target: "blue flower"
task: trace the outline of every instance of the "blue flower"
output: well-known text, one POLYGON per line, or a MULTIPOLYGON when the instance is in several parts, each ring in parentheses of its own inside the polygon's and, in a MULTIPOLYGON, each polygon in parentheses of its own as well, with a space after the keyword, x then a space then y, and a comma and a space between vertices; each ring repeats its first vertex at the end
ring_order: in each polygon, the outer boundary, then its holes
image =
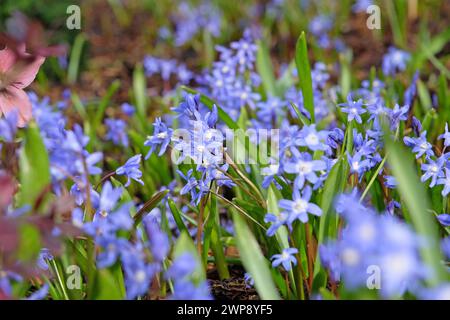
POLYGON ((366 12, 367 8, 372 5, 373 5, 373 0, 357 0, 355 4, 353 4, 352 9, 353 12, 355 13, 366 12))
POLYGON ((154 132, 152 136, 148 136, 144 144, 146 146, 150 146, 151 148, 145 158, 147 160, 150 156, 155 150, 157 146, 161 147, 158 156, 161 156, 166 150, 171 140, 173 130, 167 127, 167 125, 162 122, 160 118, 156 118, 154 124, 154 132))
POLYGON ((229 46, 237 52, 235 58, 239 67, 238 66, 238 70, 242 73, 247 70, 252 70, 254 62, 256 58, 257 45, 250 41, 252 39, 247 39, 244 37, 238 41, 232 42, 229 46))
POLYGON ((144 220, 144 223, 148 237, 149 241, 149 245, 153 258, 158 262, 163 262, 170 250, 170 242, 168 237, 166 233, 161 230, 161 229, 153 219, 154 218, 147 219, 148 215, 144 220))
POLYGON ((385 181, 384 185, 389 188, 391 189, 395 189, 396 188, 398 183, 397 182, 395 177, 393 176, 385 176, 385 181))
POLYGON ((129 143, 128 137, 126 132, 127 128, 126 122, 120 119, 114 119, 110 118, 105 120, 105 123, 107 127, 107 133, 105 137, 106 139, 111 141, 116 145, 121 145, 125 147, 128 147, 129 143))
POLYGON ((401 107, 397 104, 396 103, 393 109, 388 109, 389 116, 390 118, 391 129, 396 129, 401 121, 403 121, 407 120, 410 107, 409 105, 404 105, 406 106, 401 107))
POLYGON ((450 300, 450 283, 447 282, 440 285, 436 287, 430 288, 425 288, 421 290, 418 294, 421 299, 428 300, 446 300, 446 301, 450 300))
POLYGON ((441 241, 441 247, 444 254, 447 258, 448 259, 450 259, 450 236, 449 236, 445 238, 441 241))
POLYGON ((114 236, 104 236, 96 238, 96 245, 100 246, 102 249, 98 255, 96 261, 97 267, 101 269, 103 268, 107 268, 113 265, 121 255, 121 254, 129 249, 129 245, 128 241, 122 238, 118 238, 114 236))
POLYGON ((277 231, 280 227, 288 223, 289 213, 290 212, 286 212, 282 211, 279 215, 275 215, 271 213, 266 214, 264 221, 267 223, 271 223, 271 224, 266 233, 268 237, 274 236, 277 231))
POLYGON ((315 151, 320 150, 324 151, 330 148, 325 144, 328 137, 328 131, 317 131, 315 123, 314 125, 307 126, 305 125, 300 132, 299 138, 296 141, 297 145, 302 146, 307 146, 310 150, 315 151))
POLYGON ((126 102, 121 105, 121 109, 124 114, 131 117, 132 116, 134 115, 135 111, 135 107, 132 105, 126 102))
POLYGON ((312 190, 310 186, 306 186, 300 194, 299 189, 294 189, 292 197, 292 200, 283 199, 278 202, 279 206, 286 211, 289 215, 288 219, 288 223, 291 224, 297 219, 304 223, 308 222, 308 213, 310 213, 317 216, 321 216, 322 210, 315 204, 309 202, 312 194, 312 190))
POLYGON ((441 225, 443 225, 445 227, 449 227, 450 225, 450 215, 445 213, 443 214, 441 214, 437 215, 437 218, 441 225))
POLYGON ((246 284, 246 287, 249 288, 253 287, 254 285, 254 280, 250 273, 246 272, 244 275, 244 280, 246 284))
POLYGON ((26 300, 42 300, 46 298, 48 294, 49 290, 49 286, 48 283, 45 283, 40 289, 32 293, 26 300))
POLYGON ((362 160, 362 154, 361 152, 357 152, 352 156, 349 154, 347 154, 348 162, 350 166, 350 172, 352 173, 356 173, 361 177, 368 168, 370 168, 370 162, 368 159, 362 160))
POLYGON ((38 267, 43 270, 48 270, 49 267, 48 266, 47 261, 53 259, 53 256, 48 248, 44 248, 40 251, 37 263, 38 267))
POLYGON ((448 123, 446 123, 445 128, 445 132, 438 137, 438 139, 444 139, 444 146, 446 147, 450 146, 450 132, 448 130, 448 123))
POLYGON ((311 20, 309 24, 309 30, 313 35, 318 36, 325 34, 332 29, 333 25, 333 20, 331 16, 325 15, 318 15, 311 20))
POLYGON ((109 213, 114 209, 123 191, 121 188, 114 188, 108 180, 103 186, 99 201, 99 206, 98 210, 99 212, 103 212, 102 215, 109 213))
POLYGON ((370 115, 368 121, 375 120, 373 121, 378 122, 380 117, 387 116, 390 114, 390 109, 385 106, 382 100, 383 99, 376 99, 376 101, 372 103, 368 104, 367 109, 369 111, 370 115))
POLYGON ((421 170, 425 172, 424 173, 421 178, 421 181, 424 182, 431 178, 430 186, 431 188, 435 186, 438 178, 442 176, 443 176, 443 168, 447 160, 445 156, 446 155, 443 155, 440 157, 435 161, 431 159, 428 159, 428 163, 423 163, 421 166, 421 170))
POLYGON ((165 274, 166 279, 171 279, 175 281, 184 280, 190 275, 192 274, 197 267, 197 261, 191 253, 186 252, 177 257, 165 274))
POLYGON ((291 264, 297 265, 297 260, 294 255, 298 253, 298 249, 294 248, 284 248, 281 254, 276 254, 271 257, 273 267, 277 267, 280 265, 282 265, 286 271, 290 271, 291 269, 291 264))
POLYGON ((143 295, 148 291, 150 283, 155 274, 159 271, 160 267, 155 264, 146 264, 141 253, 132 251, 131 252, 127 252, 122 255, 122 258, 124 273, 127 299, 133 299, 139 296, 143 295))
POLYGON ((268 124, 276 122, 278 117, 283 115, 283 109, 286 104, 281 99, 277 97, 269 96, 266 101, 262 101, 256 104, 258 109, 257 114, 258 119, 268 124))
POLYGON ((325 162, 321 160, 312 160, 312 156, 307 153, 301 153, 294 149, 294 161, 285 164, 284 169, 287 173, 293 173, 297 174, 294 183, 295 187, 299 189, 303 188, 304 184, 306 180, 314 184, 319 180, 316 174, 317 171, 326 170, 327 167, 325 162))
POLYGON ((355 100, 353 100, 351 94, 348 94, 346 103, 339 104, 339 106, 343 107, 341 111, 348 114, 347 120, 350 122, 354 120, 358 123, 362 123, 362 120, 360 115, 365 113, 367 111, 361 107, 363 106, 363 102, 361 99, 355 100))
POLYGON ((325 268, 330 272, 330 276, 333 281, 339 281, 341 274, 341 262, 338 249, 336 243, 329 243, 325 245, 321 244, 319 246, 319 255, 322 263, 325 268))
POLYGON ((160 68, 159 59, 156 58, 152 56, 148 56, 148 55, 144 57, 143 64, 145 72, 145 74, 149 77, 159 72, 160 68))
POLYGON ((411 57, 409 53, 401 50, 394 47, 390 47, 385 55, 384 55, 382 63, 382 70, 385 75, 394 75, 398 71, 403 71, 406 69, 406 65, 409 61, 411 57))
POLYGON ((212 300, 211 294, 210 294, 208 285, 206 281, 201 282, 200 284, 196 286, 190 281, 183 280, 181 281, 177 281, 174 285, 174 291, 171 297, 172 300, 212 300))
POLYGON ((118 175, 123 175, 127 176, 127 182, 124 187, 128 187, 130 184, 130 179, 132 179, 138 182, 142 185, 144 185, 144 183, 140 178, 142 177, 142 173, 140 170, 140 163, 142 155, 140 154, 139 154, 134 156, 127 161, 124 166, 119 167, 116 171, 117 176, 118 175))
POLYGON ((433 155, 432 146, 427 140, 426 137, 427 132, 425 131, 424 130, 418 138, 404 137, 404 142, 407 146, 411 148, 414 153, 416 153, 416 157, 417 159, 421 157, 425 154, 427 158, 433 155))

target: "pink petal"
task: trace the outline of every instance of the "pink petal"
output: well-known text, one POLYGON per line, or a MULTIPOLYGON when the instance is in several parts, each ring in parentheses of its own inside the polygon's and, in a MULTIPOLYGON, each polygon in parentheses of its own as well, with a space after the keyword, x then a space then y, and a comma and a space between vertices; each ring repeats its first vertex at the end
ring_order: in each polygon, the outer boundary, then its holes
POLYGON ((36 57, 31 57, 27 59, 21 60, 14 66, 12 70, 10 70, 11 82, 18 88, 23 89, 30 85, 34 80, 38 72, 40 67, 46 59, 40 55, 36 57))
POLYGON ((14 51, 8 48, 4 48, 6 49, 0 50, 0 73, 4 73, 11 69, 11 68, 15 63, 17 59, 14 51))
POLYGON ((19 117, 18 126, 23 127, 31 119, 32 115, 32 106, 27 94, 21 89, 17 88, 13 86, 9 86, 7 89, 0 91, 0 116, 3 112, 3 114, 9 113, 10 111, 18 109, 19 111, 19 117))

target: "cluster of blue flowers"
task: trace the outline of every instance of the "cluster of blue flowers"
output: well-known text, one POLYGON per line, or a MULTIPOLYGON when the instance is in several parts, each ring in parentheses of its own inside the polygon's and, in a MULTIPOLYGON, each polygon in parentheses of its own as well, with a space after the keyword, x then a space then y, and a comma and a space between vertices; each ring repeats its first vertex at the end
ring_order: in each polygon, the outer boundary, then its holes
POLYGON ((411 292, 420 297, 436 298, 443 297, 446 291, 448 296, 448 284, 440 288, 424 289, 423 281, 433 276, 431 271, 422 261, 419 253, 420 249, 427 245, 425 239, 418 237, 408 225, 391 214, 380 214, 373 209, 362 204, 355 189, 352 193, 341 195, 336 202, 336 211, 346 220, 346 226, 341 232, 339 240, 334 241, 320 247, 320 255, 322 262, 329 270, 332 281, 343 282, 348 290, 354 290, 358 288, 364 288, 369 285, 377 286, 384 298, 394 298, 402 296, 406 291, 411 292), (368 278, 372 273, 380 278, 374 278, 372 283, 368 283, 368 278))
MULTIPOLYGON (((209 32, 212 36, 217 37, 220 35, 222 14, 218 8, 208 1, 202 1, 198 6, 194 7, 187 2, 181 2, 178 7, 178 11, 173 17, 175 24, 175 29, 174 42, 176 46, 181 46, 187 43, 198 34, 205 31, 209 32)), ((163 34, 167 34, 166 29, 163 29, 163 34)), ((168 39, 168 35, 163 37, 168 39)))
POLYGON ((146 76, 150 77, 154 75, 160 75, 165 82, 169 81, 172 75, 176 76, 177 80, 182 84, 186 84, 190 82, 194 75, 187 67, 184 63, 179 63, 173 59, 166 59, 158 58, 148 55, 144 59, 143 64, 145 71, 146 76))
MULTIPOLYGON (((45 146, 49 155, 53 189, 58 194, 62 191, 66 182, 73 183, 70 191, 77 205, 72 214, 72 224, 93 238, 98 251, 95 262, 98 268, 108 268, 120 261, 124 275, 127 298, 132 299, 146 295, 154 278, 167 272, 166 279, 174 282, 173 299, 190 298, 203 299, 210 298, 207 283, 191 279, 191 274, 195 271, 196 263, 192 257, 178 257, 171 268, 166 268, 171 248, 169 235, 161 230, 161 223, 152 213, 145 217, 143 222, 144 230, 136 229, 137 237, 130 237, 134 224, 132 216, 139 208, 132 202, 123 203, 123 187, 114 187, 108 180, 103 185, 100 193, 88 182, 95 176, 102 174, 100 167, 103 156, 101 152, 89 153, 86 148, 90 139, 83 134, 83 129, 75 124, 73 130, 67 130, 67 120, 58 107, 51 105, 48 98, 40 100, 32 92, 30 96, 36 121, 40 129, 45 146), (89 216, 89 207, 92 211, 92 217, 89 216)), ((127 180, 125 187, 129 186, 133 180, 143 185, 140 166, 142 155, 137 153, 109 175, 125 176, 127 180)), ((15 139, 17 117, 12 113, 0 123, 2 141, 11 142, 15 139)), ((121 135, 116 135, 110 130, 105 136, 125 147, 128 143, 125 127, 113 129, 119 131, 121 135)), ((37 264, 44 270, 48 269, 47 262, 54 258, 44 247, 37 264)), ((46 297, 48 287, 44 286, 29 298, 34 299, 46 297)), ((125 126, 124 120, 107 119, 106 124, 112 128, 120 121, 125 126)), ((9 278, 1 277, 5 287, 10 283, 9 278)), ((216 120, 211 119, 209 123, 213 126, 218 118, 216 114, 216 120)), ((129 112, 133 106, 124 106, 129 112)))
POLYGON ((254 110, 258 101, 261 100, 261 96, 256 92, 256 88, 260 83, 259 75, 255 71, 255 64, 257 47, 249 30, 247 30, 242 39, 231 43, 229 48, 218 46, 216 48, 220 56, 218 61, 214 62, 212 69, 207 71, 198 81, 203 91, 210 96, 214 97, 221 107, 227 110, 233 119, 238 119, 242 107, 247 105, 254 110))
POLYGON ((208 193, 211 187, 212 182, 215 181, 218 186, 224 186, 231 187, 235 184, 226 175, 228 168, 228 164, 224 163, 223 145, 224 137, 221 132, 215 128, 218 117, 217 108, 213 106, 213 110, 207 112, 202 115, 202 108, 199 95, 193 95, 187 94, 181 104, 177 107, 172 109, 179 115, 180 123, 187 127, 178 129, 175 134, 173 129, 167 127, 158 117, 154 124, 154 134, 146 139, 145 145, 151 147, 149 152, 147 158, 159 147, 159 157, 164 153, 171 142, 174 151, 178 151, 176 163, 180 163, 186 161, 193 162, 196 166, 196 174, 192 168, 185 173, 177 171, 186 184, 180 191, 181 196, 190 192, 192 203, 198 204, 204 195, 208 193))

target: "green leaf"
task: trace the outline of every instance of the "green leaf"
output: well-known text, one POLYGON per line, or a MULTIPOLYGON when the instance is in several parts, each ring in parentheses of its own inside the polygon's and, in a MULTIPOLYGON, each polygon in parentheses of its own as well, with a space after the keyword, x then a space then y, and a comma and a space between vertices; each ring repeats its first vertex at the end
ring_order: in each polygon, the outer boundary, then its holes
MULTIPOLYGON (((327 239, 336 237, 337 231, 337 216, 332 206, 334 200, 337 194, 342 193, 346 179, 346 171, 344 167, 345 161, 342 157, 333 166, 325 182, 321 196, 320 203, 319 203, 322 210, 322 216, 320 217, 318 239, 318 244, 324 243, 327 239)), ((321 269, 320 257, 318 252, 314 268, 314 276, 317 277, 321 269)))
POLYGON ((136 108, 137 111, 136 114, 141 123, 144 130, 147 125, 146 117, 147 115, 147 94, 146 90, 147 86, 146 79, 142 65, 138 64, 135 69, 133 73, 133 90, 136 108))
POLYGON ((178 228, 180 232, 180 233, 187 232, 188 234, 188 230, 183 221, 182 218, 181 214, 175 203, 172 199, 173 198, 168 198, 168 204, 178 228))
POLYGON ((20 235, 20 242, 18 252, 18 260, 23 261, 29 262, 37 258, 39 253, 41 249, 41 237, 38 229, 30 224, 22 224, 19 229, 20 235))
POLYGON ((79 72, 83 47, 85 40, 83 33, 80 33, 75 39, 74 44, 73 44, 68 67, 67 78, 69 83, 72 84, 76 82, 79 72))
POLYGON ((121 84, 119 80, 114 80, 109 87, 106 93, 102 99, 101 100, 96 110, 94 121, 92 127, 94 128, 98 128, 98 127, 102 121, 103 118, 107 107, 111 101, 112 96, 115 94, 120 87, 120 83, 121 84))
POLYGON ((125 297, 123 293, 123 289, 111 271, 107 269, 99 269, 96 274, 95 283, 92 300, 123 300, 125 297))
POLYGON ((249 272, 254 280, 256 289, 261 299, 266 300, 277 300, 280 298, 277 290, 274 284, 268 264, 268 262, 265 258, 254 236, 243 218, 237 213, 233 211, 233 218, 236 236, 236 242, 242 262, 247 272, 249 272))
POLYGON ((306 33, 302 32, 298 39, 296 44, 295 57, 296 66, 297 66, 298 75, 300 82, 300 87, 302 91, 304 103, 306 109, 310 114, 312 124, 315 123, 314 105, 314 99, 312 85, 312 80, 310 67, 308 55, 308 52, 305 34, 306 33))
POLYGON ((30 124, 26 131, 25 136, 24 145, 20 153, 19 165, 20 173, 19 172, 21 186, 19 195, 18 196, 18 206, 22 206, 26 204, 34 205, 37 199, 51 182, 48 154, 43 141, 40 135, 39 129, 35 123, 30 123, 30 124))
POLYGON ((258 72, 261 77, 262 82, 265 92, 273 96, 276 94, 275 89, 275 81, 274 72, 272 66, 272 62, 270 58, 270 53, 265 43, 259 40, 257 44, 258 44, 258 48, 256 60, 256 67, 258 72))
POLYGON ((222 243, 220 239, 220 225, 218 213, 217 199, 215 195, 211 195, 210 206, 210 210, 209 214, 205 223, 204 238, 203 259, 206 266, 208 256, 209 244, 211 245, 211 249, 213 253, 215 258, 215 262, 217 270, 221 279, 226 279, 230 277, 225 257, 222 243))
POLYGON ((445 279, 445 272, 441 263, 441 253, 440 251, 438 229, 434 217, 429 213, 430 205, 428 197, 420 181, 414 166, 414 161, 410 152, 400 143, 391 139, 388 129, 385 133, 386 146, 388 154, 388 161, 392 169, 392 171, 398 183, 398 190, 405 203, 413 224, 416 230, 424 239, 427 243, 422 248, 421 254, 425 262, 433 271, 427 280, 430 286, 436 285, 445 279))
POLYGON ((292 102, 290 102, 290 103, 296 114, 300 122, 300 127, 305 125, 309 125, 310 123, 309 119, 306 118, 300 111, 297 106, 297 105, 292 102))

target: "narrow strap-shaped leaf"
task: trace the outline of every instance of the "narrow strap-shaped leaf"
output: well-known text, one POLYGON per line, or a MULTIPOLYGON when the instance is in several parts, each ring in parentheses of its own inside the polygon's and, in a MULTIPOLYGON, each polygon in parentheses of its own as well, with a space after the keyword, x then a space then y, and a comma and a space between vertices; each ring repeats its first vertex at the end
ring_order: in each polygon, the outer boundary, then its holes
POLYGON ((302 91, 303 97, 304 105, 306 109, 310 114, 312 124, 315 123, 314 105, 314 100, 312 84, 312 79, 309 61, 308 57, 308 53, 305 33, 302 32, 297 41, 296 45, 295 56, 295 60, 297 68, 299 80, 300 87, 302 91))

